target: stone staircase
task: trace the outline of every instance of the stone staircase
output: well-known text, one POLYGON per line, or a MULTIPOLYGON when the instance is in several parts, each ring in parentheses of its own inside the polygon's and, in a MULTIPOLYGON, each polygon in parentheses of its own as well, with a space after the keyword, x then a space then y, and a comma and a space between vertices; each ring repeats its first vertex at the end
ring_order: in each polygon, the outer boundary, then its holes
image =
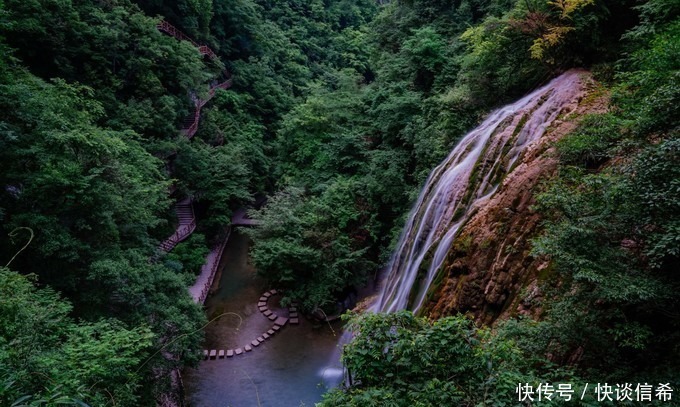
POLYGON ((196 221, 191 198, 186 198, 176 203, 175 209, 178 220, 178 225, 174 234, 172 235, 160 244, 160 250, 167 252, 171 251, 177 244, 189 237, 196 227, 196 221))

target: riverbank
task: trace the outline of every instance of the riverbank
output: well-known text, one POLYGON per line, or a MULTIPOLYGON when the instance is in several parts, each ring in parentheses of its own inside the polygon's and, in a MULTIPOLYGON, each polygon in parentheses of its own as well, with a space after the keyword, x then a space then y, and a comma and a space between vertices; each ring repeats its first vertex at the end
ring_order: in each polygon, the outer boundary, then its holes
MULTIPOLYGON (((324 372, 330 381, 333 377, 324 371, 330 358, 335 352, 340 335, 340 325, 317 324, 301 318, 299 325, 285 326, 276 336, 261 344, 257 351, 235 358, 203 361, 196 369, 186 369, 183 373, 187 406, 198 407, 214 407, 289 406, 312 405, 320 400, 328 385, 323 378, 324 372)), ((206 339, 204 343, 206 349, 225 349, 237 347, 249 342, 270 327, 271 323, 257 308, 258 299, 267 288, 265 281, 257 276, 254 267, 249 263, 248 254, 250 243, 249 238, 235 229, 225 247, 221 272, 213 285, 213 292, 206 301, 206 311, 209 318, 225 314, 206 329, 206 339)), ((278 304, 279 296, 271 298, 269 306, 272 311, 286 313, 278 304)))

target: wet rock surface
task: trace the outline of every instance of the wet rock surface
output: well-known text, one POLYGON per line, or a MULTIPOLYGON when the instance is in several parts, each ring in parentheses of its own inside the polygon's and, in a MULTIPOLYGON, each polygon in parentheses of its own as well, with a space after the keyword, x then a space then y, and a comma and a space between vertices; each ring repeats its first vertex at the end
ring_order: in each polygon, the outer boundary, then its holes
POLYGON ((596 98, 588 97, 595 85, 585 72, 579 85, 580 89, 573 101, 565 106, 559 116, 546 131, 545 135, 529 146, 511 172, 505 176, 498 189, 488 200, 479 204, 454 240, 441 269, 439 277, 430 289, 423 313, 433 319, 460 312, 472 315, 479 323, 491 324, 500 318, 521 315, 539 316, 540 312, 541 285, 554 280, 548 260, 531 256, 531 240, 541 234, 541 216, 533 210, 536 195, 540 192, 540 184, 551 177, 557 169, 557 160, 553 146, 556 141, 576 128, 580 118, 587 113, 604 112, 606 96, 596 98))

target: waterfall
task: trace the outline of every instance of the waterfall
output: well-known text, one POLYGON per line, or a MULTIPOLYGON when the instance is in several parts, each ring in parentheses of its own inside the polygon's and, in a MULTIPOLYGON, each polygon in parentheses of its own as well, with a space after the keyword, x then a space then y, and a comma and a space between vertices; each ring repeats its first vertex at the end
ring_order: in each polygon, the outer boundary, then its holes
MULTIPOLYGON (((438 271, 444 262, 457 233, 469 218, 472 212, 493 195, 505 175, 509 174, 521 161, 522 154, 543 135, 548 127, 574 103, 581 90, 581 71, 572 70, 558 77, 551 82, 514 103, 494 111, 476 128, 463 137, 446 159, 431 172, 410 214, 390 262, 379 295, 370 310, 374 312, 391 312, 407 309, 417 312, 426 299, 427 292, 438 271)), ((339 361, 343 345, 351 340, 352 333, 345 330, 329 365, 319 373, 324 383, 329 386, 337 385, 340 372, 347 374, 339 361)))
POLYGON ((428 289, 445 259, 457 233, 476 207, 482 205, 496 190, 504 175, 510 173, 526 148, 542 136, 546 130, 568 105, 573 103, 580 89, 580 71, 569 71, 516 102, 492 112, 483 123, 463 137, 447 158, 431 172, 409 217, 386 272, 386 277, 379 295, 373 306, 373 312, 391 312, 407 309, 417 312, 425 300, 428 289))

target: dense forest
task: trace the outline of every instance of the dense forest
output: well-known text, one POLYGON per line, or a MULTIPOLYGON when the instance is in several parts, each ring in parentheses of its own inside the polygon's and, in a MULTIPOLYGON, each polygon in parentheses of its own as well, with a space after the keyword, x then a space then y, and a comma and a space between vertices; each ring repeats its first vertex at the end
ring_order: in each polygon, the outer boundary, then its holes
POLYGON ((214 240, 227 228, 234 210, 267 195, 266 205, 250 214, 262 224, 248 232, 255 243, 251 255, 259 273, 307 312, 336 312, 336 302, 349 289, 373 279, 389 258, 409 210, 430 170, 492 109, 513 100, 573 66, 589 69, 610 105, 606 113, 585 115, 576 130, 556 143, 559 173, 543 185, 534 209, 544 217, 541 235, 532 241, 532 255, 551 260, 550 290, 540 319, 513 318, 485 327, 460 314, 432 321, 409 313, 352 315, 348 324, 358 338, 345 348, 344 360, 356 385, 328 393, 322 406, 514 405, 517 382, 621 382, 680 383, 680 145, 678 122, 680 115, 680 6, 676 0, 462 0, 403 0, 388 2, 365 0, 137 0, 0 0, 0 405, 49 406, 53 405, 148 406, 170 387, 169 371, 197 363, 206 316, 186 293, 214 240), (198 231, 167 255, 157 248, 176 226, 172 202, 193 196, 198 216, 198 231), (220 89, 203 109, 197 135, 190 140, 178 131, 197 98, 206 97, 210 85, 232 77, 231 89, 220 89), (165 20, 216 52, 217 58, 203 57, 189 41, 180 41, 156 29, 165 20))

